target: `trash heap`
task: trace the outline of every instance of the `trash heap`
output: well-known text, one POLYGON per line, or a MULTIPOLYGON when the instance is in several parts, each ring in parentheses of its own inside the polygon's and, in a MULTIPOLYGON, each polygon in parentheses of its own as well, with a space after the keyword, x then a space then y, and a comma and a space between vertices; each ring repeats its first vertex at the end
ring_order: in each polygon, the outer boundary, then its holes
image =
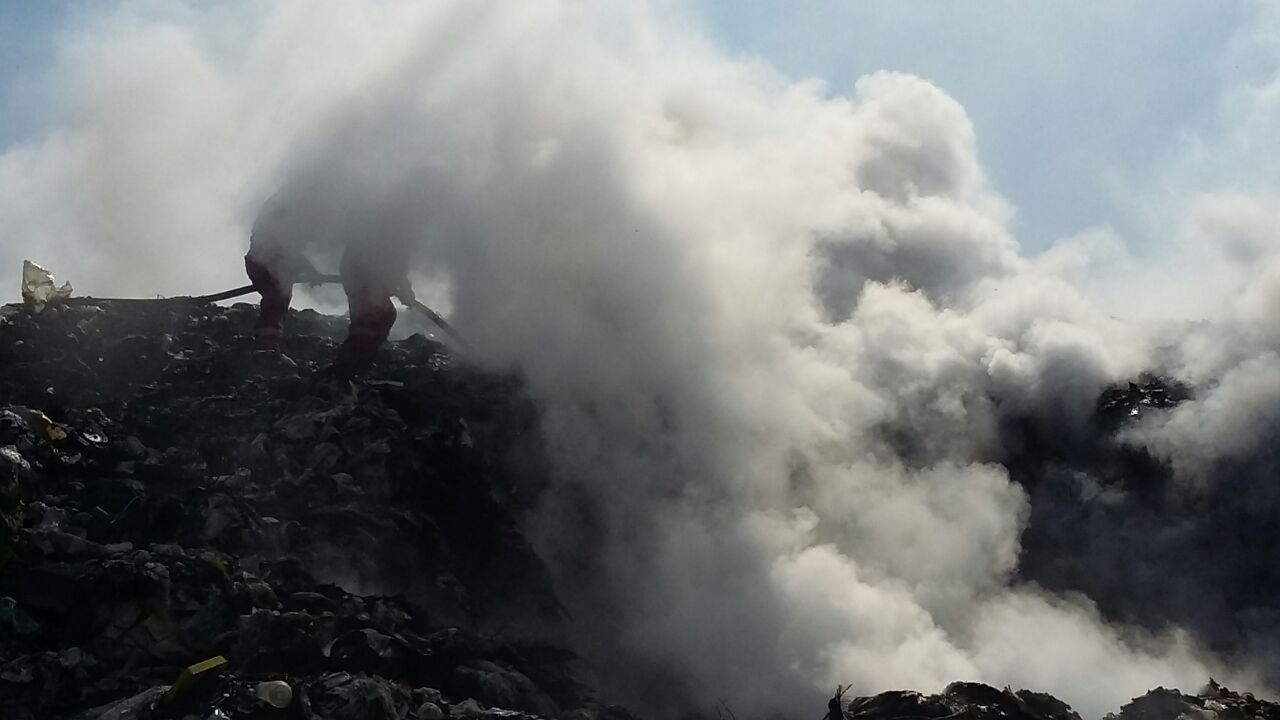
POLYGON ((1101 426, 1112 429, 1124 422, 1131 422, 1146 415, 1155 410, 1167 410, 1192 397, 1191 389, 1186 385, 1175 380, 1144 372, 1136 381, 1130 381, 1124 386, 1116 386, 1106 389, 1099 397, 1096 404, 1096 410, 1101 426))
MULTIPOLYGON (((978 683, 957 682, 950 685, 939 695, 929 695, 908 691, 887 692, 873 697, 855 698, 848 703, 843 715, 850 720, 923 720, 927 719, 1002 720, 1081 720, 1080 716, 1064 703, 1049 695, 1023 690, 998 689, 978 683)), ((1234 692, 1210 679, 1208 684, 1194 697, 1175 690, 1157 688, 1123 706, 1118 713, 1110 713, 1103 720, 1274 720, 1280 717, 1280 704, 1260 700, 1248 693, 1234 692)))
POLYGON ((844 715, 852 720, 898 720, 904 718, 964 718, 968 720, 1081 720, 1079 715, 1064 703, 1049 695, 1022 690, 1016 692, 1006 689, 1002 691, 983 684, 963 682, 956 682, 948 686, 940 695, 926 695, 911 691, 893 691, 870 697, 856 698, 849 702, 844 715))
POLYGON ((393 344, 361 381, 337 381, 323 372, 346 323, 310 311, 294 313, 280 352, 259 351, 251 335, 255 308, 172 302, 53 304, 36 316, 15 305, 0 309, 0 593, 0 718, 364 718, 522 717, 627 718, 625 711, 602 704, 576 677, 583 665, 565 650, 532 639, 531 627, 550 634, 564 618, 543 566, 521 533, 518 514, 541 471, 532 410, 515 380, 469 369, 438 344, 418 335, 393 344))
MULTIPOLYGON (((208 719, 442 720, 446 718, 556 718, 560 720, 630 720, 627 711, 603 703, 585 682, 586 664, 550 641, 568 622, 543 565, 522 534, 520 519, 546 484, 547 470, 533 407, 516 379, 479 371, 420 334, 392 344, 360 380, 338 380, 324 372, 346 322, 309 311, 292 313, 280 351, 260 350, 251 336, 255 307, 176 302, 63 300, 35 312, 21 306, 0 307, 0 718, 208 719)), ((937 696, 898 690, 848 701, 841 712, 849 719, 955 718, 1018 720, 1079 720, 1070 707, 1048 695, 957 682, 937 696)), ((1123 707, 1110 720, 1173 718, 1280 720, 1280 706, 1211 683, 1195 697, 1159 688, 1123 707)), ((1148 377, 1099 399, 1099 418, 1121 422, 1146 408, 1167 408, 1186 397, 1186 388, 1148 377)))
POLYGON ((1123 706, 1119 713, 1108 714, 1104 720, 1153 720, 1167 718, 1192 718, 1198 720, 1280 720, 1280 704, 1258 699, 1251 694, 1234 692, 1211 679, 1197 696, 1186 695, 1176 690, 1157 688, 1123 706))

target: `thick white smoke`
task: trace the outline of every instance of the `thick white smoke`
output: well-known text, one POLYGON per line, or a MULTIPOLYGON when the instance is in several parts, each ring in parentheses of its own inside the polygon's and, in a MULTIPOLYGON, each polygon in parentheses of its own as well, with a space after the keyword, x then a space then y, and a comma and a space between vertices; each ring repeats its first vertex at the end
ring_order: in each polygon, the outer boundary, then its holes
POLYGON ((1274 310, 1280 303, 1280 243, 1275 212, 1249 198, 1207 198, 1186 231, 1192 248, 1232 226, 1217 284, 1231 303, 1216 322, 1191 332, 1115 318, 1070 281, 1099 245, 1083 241, 1030 260, 1005 228, 1012 210, 986 184, 964 108, 926 80, 886 71, 865 76, 845 95, 724 56, 647 2, 254 3, 208 11, 148 4, 106 17, 66 41, 66 126, 0 158, 0 268, 23 256, 40 257, 91 291, 128 294, 210 291, 242 282, 240 259, 256 207, 278 186, 296 195, 321 250, 343 242, 412 242, 423 271, 448 276, 454 316, 487 364, 519 368, 540 404, 557 477, 535 528, 588 654, 608 685, 644 713, 674 712, 682 702, 726 696, 736 708, 817 713, 836 682, 867 692, 972 679, 1053 692, 1094 716, 1157 684, 1191 688, 1227 671, 1176 630, 1157 637, 1107 625, 1086 597, 1059 597, 1014 579, 1030 503, 1004 467, 1004 420, 1029 417, 1069 441, 1085 432, 1100 389, 1154 365, 1178 371, 1215 389, 1129 438, 1171 461, 1188 479, 1201 478, 1219 457, 1253 453, 1280 406, 1274 310))

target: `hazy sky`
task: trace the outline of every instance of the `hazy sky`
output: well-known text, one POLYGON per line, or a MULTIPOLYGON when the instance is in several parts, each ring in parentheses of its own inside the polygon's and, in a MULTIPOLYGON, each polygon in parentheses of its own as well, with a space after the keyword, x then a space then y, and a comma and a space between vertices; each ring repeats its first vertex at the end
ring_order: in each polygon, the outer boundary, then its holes
MULTIPOLYGON (((911 72, 937 83, 961 102, 976 125, 980 157, 995 185, 1019 210, 1011 226, 1026 250, 1036 252, 1055 240, 1097 225, 1114 226, 1133 241, 1151 233, 1138 228, 1145 201, 1159 196, 1166 186, 1251 184, 1250 171, 1228 162, 1185 162, 1200 144, 1219 142, 1224 109, 1244 89, 1274 75, 1278 57, 1275 13, 1253 0, 1116 0, 1076 3, 1027 3, 1014 0, 987 0, 981 3, 811 0, 785 3, 750 0, 691 0, 689 16, 702 23, 711 39, 737 55, 761 59, 791 78, 820 77, 832 95, 849 94, 856 78, 881 68, 911 72)), ((0 148, 34 139, 47 130, 56 111, 56 92, 48 85, 58 58, 59 38, 89 14, 101 12, 118 3, 45 0, 38 3, 0 2, 0 148)))
POLYGON ((1243 1, 1146 0, 1064 3, 1031 3, 1009 0, 975 2, 900 2, 893 0, 778 2, 698 0, 711 34, 738 52, 760 56, 789 75, 823 77, 833 93, 846 92, 857 76, 880 68, 907 71, 935 82, 962 103, 975 123, 981 157, 997 188, 1013 200, 1020 211, 1014 226, 1025 246, 1033 248, 1097 222, 1125 225, 1134 186, 1149 188, 1161 166, 1191 137, 1214 133, 1221 93, 1240 84, 1261 79, 1274 69, 1274 57, 1243 47, 1257 21, 1255 3, 1243 1))
POLYGON ((1030 517, 1097 518, 1048 537, 1088 537, 1057 554, 1145 613, 1153 628, 1166 617, 1242 651, 1241 665, 1280 682, 1280 628, 1268 605, 1234 641, 1216 632, 1254 615, 1211 595, 1253 572, 1223 576, 1219 543, 1166 543, 1235 535, 1245 511, 1274 517, 1272 494, 1236 491, 1273 486, 1280 400, 1280 170, 1274 151, 1280 118, 1279 7, 1246 0, 1059 3, 781 3, 761 9, 726 0, 231 0, 201 8, 171 0, 130 0, 122 13, 106 2, 0 6, 4 118, 0 154, 0 289, 26 256, 45 262, 83 294, 143 296, 219 290, 243 283, 241 254, 258 208, 275 191, 291 201, 292 238, 321 253, 413 250, 415 281, 438 278, 480 365, 518 370, 538 408, 555 472, 530 537, 566 593, 584 657, 638 698, 671 697, 672 676, 708 698, 727 697, 763 712, 822 701, 836 683, 935 690, 958 677, 1054 692, 1094 717, 1155 685, 1193 687, 1210 674, 1233 684, 1240 675, 1172 635, 1134 646, 1085 601, 1023 585, 1022 536, 1030 517), (1124 436, 1169 463, 1198 512, 1138 533, 1112 493, 1113 474, 1066 464, 1113 457, 1095 448, 1098 393, 1149 369, 1193 383, 1195 399, 1124 436), (1024 489, 1000 465, 1040 445, 1053 459, 1024 489), (1133 577, 1161 579, 1135 595, 1133 577), (682 22, 704 25, 712 48, 682 22))

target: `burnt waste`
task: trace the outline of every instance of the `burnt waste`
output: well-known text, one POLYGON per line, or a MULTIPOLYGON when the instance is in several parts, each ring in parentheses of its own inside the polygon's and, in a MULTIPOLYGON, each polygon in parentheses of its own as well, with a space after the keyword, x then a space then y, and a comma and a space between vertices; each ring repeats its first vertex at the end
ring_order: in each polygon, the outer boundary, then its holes
MULTIPOLYGON (((407 719, 543 717, 570 720, 626 720, 634 715, 593 690, 591 664, 553 640, 570 618, 521 525, 550 473, 540 445, 537 410, 516 377, 485 373, 421 334, 390 344, 367 374, 349 383, 324 373, 346 321, 309 311, 293 312, 280 352, 259 350, 252 336, 255 307, 168 302, 54 304, 36 316, 17 305, 0 309, 0 718, 262 718, 407 719)), ((1237 536, 1224 516, 1236 506, 1209 508, 1168 501, 1160 488, 1167 471, 1145 454, 1110 439, 1135 415, 1174 407, 1192 392, 1178 383, 1150 375, 1099 397, 1093 438, 1064 443, 1030 422, 1007 433, 1023 439, 1002 460, 1033 498, 1020 574, 1047 587, 1087 593, 1111 617, 1139 623, 1182 622, 1225 653, 1256 637, 1239 619, 1274 610, 1274 579, 1263 566, 1213 567, 1197 544, 1214 543, 1228 554, 1265 520, 1245 514, 1237 536), (1128 537, 1137 555, 1112 559, 1120 575, 1145 558, 1156 565, 1180 556, 1192 564, 1177 580, 1136 576, 1137 594, 1106 584, 1119 575, 1086 571, 1093 556, 1072 552, 1082 534, 1107 542, 1128 537), (1144 532, 1190 513, 1222 513, 1221 522, 1198 522, 1164 546, 1142 539, 1144 532), (1205 618, 1179 599, 1180 585, 1211 582, 1225 612, 1205 618)), ((845 717, 1067 720, 1080 717, 1051 695, 957 682, 936 696, 901 690, 836 702, 845 717)), ((1211 682, 1195 695, 1159 688, 1115 711, 1114 718, 1280 718, 1280 706, 1211 682)), ((752 708, 726 706, 700 716, 759 718, 752 708)), ((816 719, 824 710, 804 706, 785 716, 816 719)))

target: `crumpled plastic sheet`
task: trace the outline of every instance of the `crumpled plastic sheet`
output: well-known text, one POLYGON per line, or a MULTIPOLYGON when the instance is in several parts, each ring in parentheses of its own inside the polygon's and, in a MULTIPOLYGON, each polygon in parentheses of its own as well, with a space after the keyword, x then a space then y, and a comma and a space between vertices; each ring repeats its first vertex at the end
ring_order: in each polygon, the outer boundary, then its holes
POLYGON ((99 720, 138 720, 143 717, 167 690, 169 686, 156 686, 130 697, 115 702, 108 705, 90 710, 87 716, 99 720))
POLYGON ((73 291, 70 281, 58 286, 54 277, 48 270, 28 260, 24 260, 22 275, 21 295, 26 306, 34 313, 40 313, 51 303, 69 298, 73 291))

